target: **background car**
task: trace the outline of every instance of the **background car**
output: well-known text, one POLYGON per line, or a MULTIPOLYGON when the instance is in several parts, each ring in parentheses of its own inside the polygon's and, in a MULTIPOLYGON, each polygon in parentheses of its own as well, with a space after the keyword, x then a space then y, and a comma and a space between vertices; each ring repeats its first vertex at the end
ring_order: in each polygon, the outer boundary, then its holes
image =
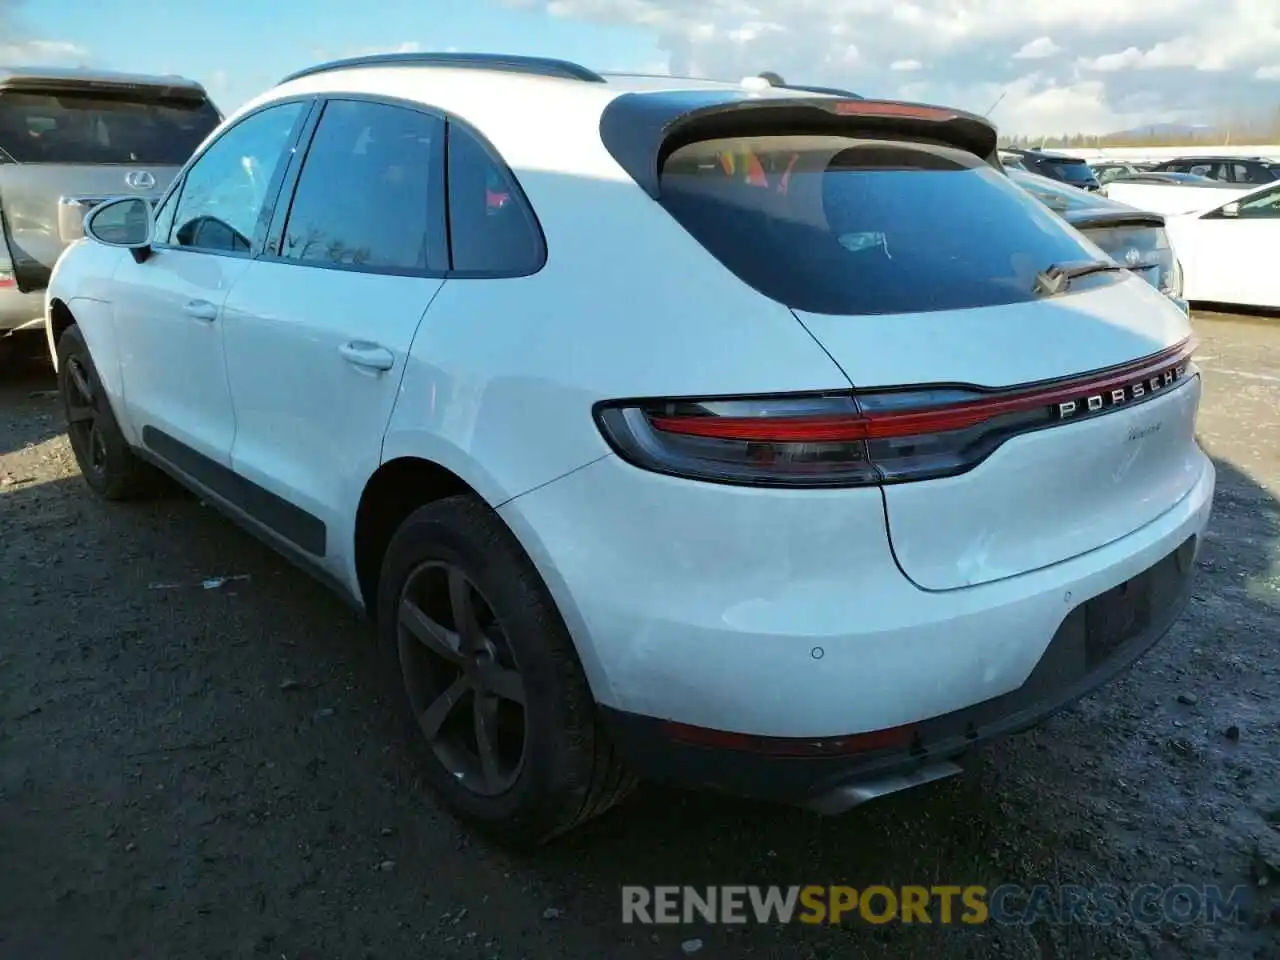
POLYGON ((1096 191, 1101 186, 1088 163, 1084 159, 1046 151, 1007 148, 1005 152, 1018 158, 1023 168, 1029 172, 1057 180, 1087 191, 1096 191))
POLYGON ((1200 156, 1174 159, 1156 164, 1151 171, 1158 173, 1181 173, 1195 175, 1222 182, 1250 186, 1266 184, 1280 179, 1280 165, 1265 158, 1228 156, 1214 157, 1200 156))
POLYGON ((1143 173, 1151 169, 1154 164, 1119 162, 1091 162, 1090 166, 1100 184, 1104 185, 1119 177, 1143 173))
POLYGON ((1199 210, 1249 192, 1250 188, 1244 185, 1211 180, 1194 174, 1149 172, 1115 178, 1101 188, 1100 192, 1107 197, 1133 207, 1163 214, 1170 215, 1199 210))
POLYGON ((1158 214, 1138 210, 1095 193, 1084 192, 1054 180, 1018 170, 1008 170, 1009 177, 1073 226, 1119 263, 1127 267, 1176 302, 1182 310, 1186 310, 1180 265, 1165 228, 1165 218, 1158 214))
POLYGON ((1276 252, 1280 250, 1280 184, 1271 184, 1201 211, 1168 218, 1168 229, 1184 265, 1184 292, 1189 300, 1280 310, 1280 272, 1276 268, 1276 252))
POLYGON ((83 217, 101 199, 127 193, 156 200, 185 161, 222 119, 201 84, 178 77, 123 74, 96 69, 0 68, 0 260, 0 337, 13 331, 39 327, 43 320, 45 287, 56 260, 67 245, 82 236, 83 217))
POLYGON ((135 197, 100 205, 86 217, 90 237, 61 256, 49 286, 49 331, 71 445, 89 487, 108 500, 144 495, 162 469, 371 615, 406 717, 421 733, 425 780, 453 813, 515 844, 547 841, 611 807, 640 777, 839 812, 875 796, 958 773, 954 759, 978 743, 1036 723, 1126 668, 1162 637, 1188 602, 1216 473, 1194 438, 1200 389, 1188 317, 1004 175, 986 119, 944 106, 855 99, 755 84, 607 76, 561 60, 469 54, 392 54, 319 65, 291 76, 245 105, 196 152, 155 210, 135 197))

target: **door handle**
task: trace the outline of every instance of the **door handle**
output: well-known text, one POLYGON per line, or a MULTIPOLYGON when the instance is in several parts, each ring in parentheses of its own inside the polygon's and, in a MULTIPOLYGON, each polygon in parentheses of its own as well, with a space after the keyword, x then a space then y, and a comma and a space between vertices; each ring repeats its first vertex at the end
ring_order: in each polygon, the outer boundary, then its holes
POLYGON ((217 318, 218 309, 216 305, 204 300, 191 300, 185 306, 184 311, 188 316, 205 321, 213 321, 217 318))
POLYGON ((394 354, 388 349, 378 344, 366 341, 350 341, 339 346, 339 353, 345 360, 355 366, 370 370, 383 371, 389 370, 394 364, 394 354))

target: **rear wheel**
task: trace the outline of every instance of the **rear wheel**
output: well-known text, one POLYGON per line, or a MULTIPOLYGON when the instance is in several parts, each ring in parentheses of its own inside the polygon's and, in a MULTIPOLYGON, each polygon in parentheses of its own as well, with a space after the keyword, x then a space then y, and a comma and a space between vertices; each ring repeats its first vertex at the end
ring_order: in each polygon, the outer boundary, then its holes
POLYGON ((158 489, 160 476, 158 471, 135 455, 122 434, 80 330, 74 324, 62 334, 57 344, 59 390, 66 417, 68 437, 78 465, 88 485, 101 496, 110 500, 132 499, 152 494, 158 489))
POLYGON ((426 772, 433 789, 453 812, 503 841, 524 846, 544 842, 607 810, 629 792, 635 781, 622 767, 597 723, 595 705, 569 635, 544 585, 512 535, 491 509, 471 496, 454 496, 417 509, 400 527, 387 550, 380 581, 378 617, 382 645, 399 672, 410 717, 429 749, 426 772))

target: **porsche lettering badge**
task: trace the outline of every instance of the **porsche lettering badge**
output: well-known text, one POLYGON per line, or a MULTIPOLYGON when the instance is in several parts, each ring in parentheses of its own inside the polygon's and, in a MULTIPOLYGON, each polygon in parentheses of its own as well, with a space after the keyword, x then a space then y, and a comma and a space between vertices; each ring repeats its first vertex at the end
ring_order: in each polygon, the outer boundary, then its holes
POLYGON ((1094 413, 1141 400, 1154 393, 1176 384, 1186 375, 1186 364, 1180 364, 1140 379, 1096 393, 1087 394, 1056 404, 1057 419, 1067 419, 1084 414, 1094 413))

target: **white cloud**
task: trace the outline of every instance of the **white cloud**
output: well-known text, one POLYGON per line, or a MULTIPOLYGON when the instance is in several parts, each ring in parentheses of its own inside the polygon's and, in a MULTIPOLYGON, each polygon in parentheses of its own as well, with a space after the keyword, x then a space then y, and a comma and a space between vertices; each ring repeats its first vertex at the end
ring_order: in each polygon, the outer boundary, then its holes
POLYGON ((1012 55, 1014 59, 1023 59, 1029 60, 1049 58, 1062 50, 1049 36, 1041 36, 1024 44, 1019 50, 1012 55))
POLYGON ((1260 67, 1256 70, 1254 75, 1256 79, 1263 80, 1280 80, 1280 64, 1272 64, 1260 67))
POLYGON ((398 44, 362 46, 349 51, 343 56, 354 57, 386 53, 415 53, 421 50, 420 44, 415 41, 406 41, 398 44))
POLYGON ((1114 72, 1132 68, 1140 64, 1143 58, 1143 52, 1132 46, 1118 53, 1106 54, 1090 59, 1081 59, 1080 64, 1084 69, 1099 72, 1114 72))
POLYGON ((1257 102, 1257 83, 1280 65, 1280 0, 1084 0, 1012 3, 1005 0, 508 0, 508 4, 543 10, 559 17, 639 28, 667 52, 672 73, 736 78, 769 69, 797 82, 841 86, 869 96, 908 96, 983 111, 1002 93, 1006 94, 992 117, 1006 130, 1031 134, 1071 132, 1099 133, 1169 120, 1218 120, 1236 104, 1257 102), (914 65, 928 63, 927 74, 914 65))
POLYGON ((54 66, 81 65, 89 59, 89 51, 73 43, 56 40, 29 40, 18 42, 0 42, 0 62, 15 65, 31 65, 54 66))

